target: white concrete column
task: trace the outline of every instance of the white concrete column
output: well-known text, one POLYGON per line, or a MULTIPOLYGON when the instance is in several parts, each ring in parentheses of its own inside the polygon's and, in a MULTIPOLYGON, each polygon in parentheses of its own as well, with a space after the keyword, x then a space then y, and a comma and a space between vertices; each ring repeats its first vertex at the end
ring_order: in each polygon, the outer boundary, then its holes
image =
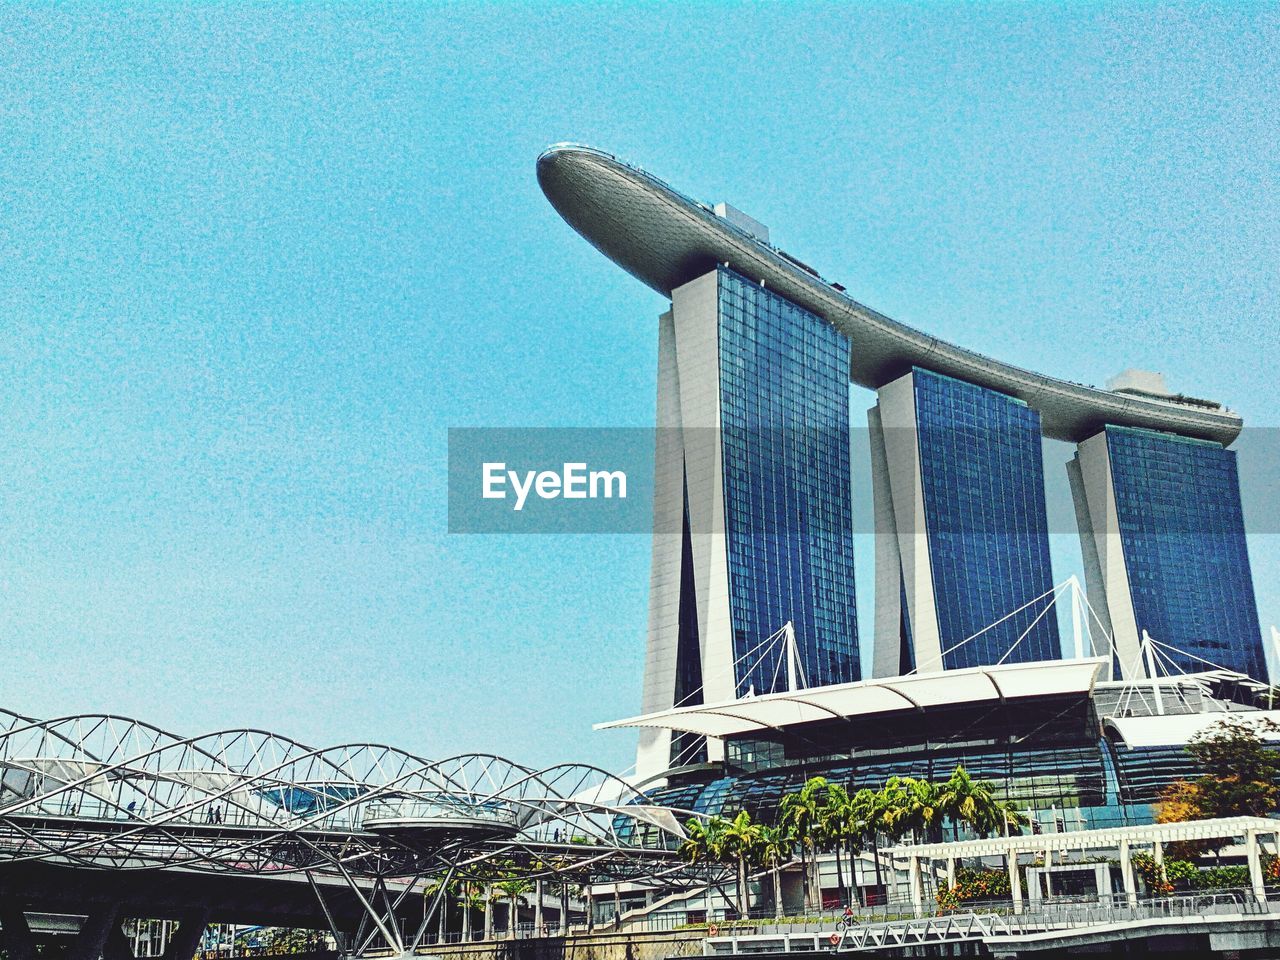
POLYGON ((897 536, 902 582, 898 589, 891 589, 885 604, 901 601, 901 591, 905 591, 917 670, 922 674, 943 669, 942 644, 928 538, 919 446, 914 373, 909 373, 878 389, 878 408, 894 527, 897 536))
POLYGON ((1251 886, 1256 899, 1264 903, 1266 902, 1266 894, 1264 880, 1261 867, 1261 860, 1257 831, 1249 830, 1245 834, 1248 868, 1251 886))
POLYGON ((1012 901, 1015 914, 1021 914, 1023 910, 1021 877, 1018 868, 1018 855, 1012 852, 1006 855, 1006 859, 1009 875, 1012 901))
POLYGON ((1157 840, 1153 842, 1153 859, 1157 866, 1163 866, 1164 860, 1164 854, 1163 843, 1157 840))
POLYGON ((1123 886, 1127 902, 1132 905, 1136 903, 1136 888, 1131 857, 1130 843, 1126 840, 1121 840, 1119 844, 1119 857, 1121 869, 1123 886))
POLYGON ((948 887, 954 886, 956 882, 956 861, 954 857, 948 857, 946 863, 946 874, 948 887))
POLYGON ((908 856, 908 872, 911 897, 913 906, 918 913, 923 910, 923 885, 919 858, 913 854, 908 856))

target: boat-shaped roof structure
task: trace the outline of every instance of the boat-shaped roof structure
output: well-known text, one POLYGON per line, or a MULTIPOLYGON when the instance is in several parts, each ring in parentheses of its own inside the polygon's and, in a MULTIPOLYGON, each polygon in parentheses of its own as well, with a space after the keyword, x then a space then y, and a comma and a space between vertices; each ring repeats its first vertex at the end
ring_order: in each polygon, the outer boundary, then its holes
POLYGON ((857 384, 876 390, 918 366, 1014 396, 1040 412, 1043 432, 1051 438, 1079 442, 1109 424, 1159 430, 1230 445, 1243 427, 1239 416, 1212 402, 1101 389, 1026 370, 946 342, 890 318, 858 302, 802 262, 707 205, 685 196, 659 179, 600 150, 575 144, 559 144, 543 152, 536 165, 540 186, 559 214, 597 249, 654 290, 669 297, 672 290, 725 263, 830 322, 853 343, 850 377, 857 384))

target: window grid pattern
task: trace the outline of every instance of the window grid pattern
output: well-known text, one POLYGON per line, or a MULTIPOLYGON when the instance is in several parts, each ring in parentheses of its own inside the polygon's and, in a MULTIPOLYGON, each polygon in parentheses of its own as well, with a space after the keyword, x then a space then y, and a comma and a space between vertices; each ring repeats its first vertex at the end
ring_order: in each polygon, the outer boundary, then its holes
MULTIPOLYGON (((783 796, 798 791, 810 777, 821 776, 852 791, 864 788, 879 789, 890 776, 906 776, 937 781, 947 778, 957 765, 963 765, 973 778, 991 783, 995 796, 1046 825, 1055 817, 1068 820, 1072 828, 1110 826, 1150 821, 1150 804, 1155 798, 1154 782, 1144 762, 1129 763, 1128 751, 1122 751, 1119 772, 1111 761, 1111 747, 1103 740, 1033 747, 974 748, 911 753, 892 759, 799 764, 785 769, 718 779, 703 785, 684 785, 649 792, 654 803, 730 817, 745 809, 759 822, 776 822, 783 796)), ((1181 757, 1168 756, 1161 768, 1162 775, 1192 778, 1199 772, 1186 751, 1175 748, 1181 757)))
MULTIPOLYGON (((992 390, 917 368, 914 372, 917 433, 929 550, 942 646, 944 652, 1052 588, 1040 418, 1038 413, 1022 402, 992 390)), ((1061 655, 1057 621, 1052 612, 1035 622, 1047 604, 1034 605, 943 656, 946 669, 1017 662, 1058 659, 1061 655)))
POLYGON ((800 662, 811 687, 860 679, 854 586, 850 452, 849 387, 850 343, 819 317, 723 266, 719 271, 719 358, 722 448, 731 616, 738 695, 775 689, 782 647, 776 643, 764 657, 746 654, 790 620, 794 623, 800 662))
MULTIPOLYGON (((1265 681, 1267 676, 1244 527, 1236 455, 1218 444, 1132 428, 1105 428, 1120 533, 1138 631, 1146 630, 1154 639, 1221 666, 1265 681)), ((1179 666, 1192 672, 1204 666, 1189 656, 1173 656, 1179 666)))

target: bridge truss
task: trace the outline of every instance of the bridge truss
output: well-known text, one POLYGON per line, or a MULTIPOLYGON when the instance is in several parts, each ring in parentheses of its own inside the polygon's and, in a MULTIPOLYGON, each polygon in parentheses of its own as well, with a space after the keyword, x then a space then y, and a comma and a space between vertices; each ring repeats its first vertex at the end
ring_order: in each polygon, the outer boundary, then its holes
POLYGON ((270 732, 244 729, 186 738, 123 716, 87 715, 40 721, 0 709, 0 874, 35 863, 120 876, 165 871, 176 874, 308 883, 334 936, 356 955, 372 949, 411 953, 435 920, 450 881, 485 883, 515 878, 570 883, 628 881, 670 887, 698 881, 674 852, 684 834, 677 811, 649 804, 645 795, 603 769, 566 763, 538 770, 492 755, 468 754, 434 762, 385 745, 362 743, 317 749, 270 732), (357 928, 344 927, 328 905, 336 888, 359 904, 357 928), (406 899, 434 888, 415 930, 403 930, 406 899))

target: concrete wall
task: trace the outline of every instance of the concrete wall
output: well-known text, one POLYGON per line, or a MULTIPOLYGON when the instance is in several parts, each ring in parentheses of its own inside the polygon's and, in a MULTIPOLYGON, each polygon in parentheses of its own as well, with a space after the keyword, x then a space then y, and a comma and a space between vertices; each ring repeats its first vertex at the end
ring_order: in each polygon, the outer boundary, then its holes
MULTIPOLYGON (((669 311, 659 318, 657 403, 655 447, 654 529, 651 562, 648 635, 642 693, 642 714, 670 709, 675 703, 681 572, 682 531, 685 474, 677 358, 673 317, 669 311)), ((637 777, 646 778, 669 768, 672 731, 661 727, 640 729, 636 768, 637 777)))

